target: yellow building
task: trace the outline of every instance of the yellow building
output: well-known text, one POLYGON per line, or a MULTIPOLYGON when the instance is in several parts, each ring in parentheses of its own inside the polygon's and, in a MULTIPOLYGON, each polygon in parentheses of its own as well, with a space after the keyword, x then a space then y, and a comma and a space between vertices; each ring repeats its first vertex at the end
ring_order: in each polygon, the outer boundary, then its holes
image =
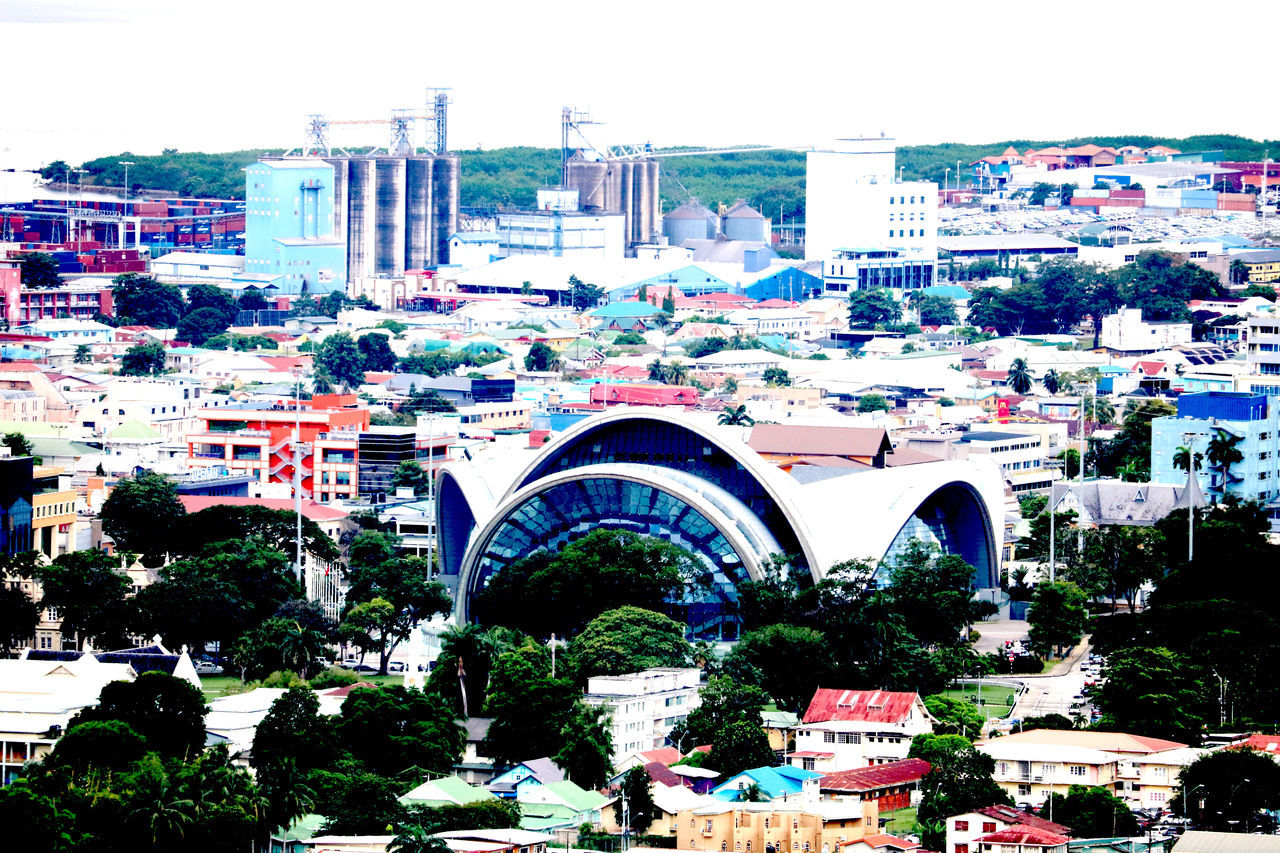
POLYGON ((508 402, 489 402, 457 407, 457 416, 463 433, 473 429, 508 430, 527 429, 530 425, 532 404, 521 400, 508 402))
POLYGON ((77 494, 72 488, 61 488, 60 479, 64 472, 62 468, 54 466, 36 466, 33 471, 32 528, 32 547, 49 560, 74 550, 75 527, 77 520, 76 504, 77 494))
POLYGON ((875 802, 807 803, 775 801, 766 803, 728 802, 679 811, 677 819, 676 847, 680 849, 735 853, 830 853, 846 842, 859 840, 878 831, 878 809, 875 802))

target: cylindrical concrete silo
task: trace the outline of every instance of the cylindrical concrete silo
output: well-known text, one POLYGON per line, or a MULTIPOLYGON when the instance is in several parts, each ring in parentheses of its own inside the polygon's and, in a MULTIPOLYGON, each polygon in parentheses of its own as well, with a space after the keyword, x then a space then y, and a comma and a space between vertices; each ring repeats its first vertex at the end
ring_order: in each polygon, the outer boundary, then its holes
POLYGON ((406 209, 406 161, 403 157, 377 157, 375 174, 376 184, 376 225, 374 274, 395 276, 404 273, 406 209))
POLYGON ((377 165, 375 160, 367 156, 348 159, 347 230, 348 280, 375 275, 377 202, 376 193, 376 181, 377 165))
POLYGON ((624 216, 623 230, 626 243, 631 246, 635 241, 635 205, 636 187, 634 177, 635 170, 634 165, 631 161, 623 161, 615 164, 614 168, 619 170, 619 177, 621 192, 618 209, 624 216))
POLYGON ((608 201, 609 165, 603 162, 593 161, 573 160, 568 163, 566 187, 579 190, 580 209, 596 211, 608 210, 608 201))
POLYGON ((435 203, 433 198, 435 158, 428 156, 413 156, 405 161, 406 174, 405 251, 402 261, 405 269, 420 269, 433 265, 435 203))
POLYGON ((433 265, 449 263, 448 242, 459 229, 460 184, 460 157, 455 154, 436 156, 433 171, 434 225, 434 243, 432 249, 432 257, 433 265))

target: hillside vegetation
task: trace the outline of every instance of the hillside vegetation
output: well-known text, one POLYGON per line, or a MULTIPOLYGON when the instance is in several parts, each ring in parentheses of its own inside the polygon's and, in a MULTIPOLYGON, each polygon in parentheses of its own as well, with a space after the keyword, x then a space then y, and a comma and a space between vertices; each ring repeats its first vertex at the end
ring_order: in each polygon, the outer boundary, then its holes
MULTIPOLYGON (((803 219, 805 163, 803 151, 761 151, 661 159, 663 211, 667 211, 693 197, 712 208, 744 198, 773 219, 803 219)), ((132 160, 128 178, 134 191, 150 189, 223 198, 244 198, 243 168, 263 156, 281 153, 281 149, 255 149, 218 153, 180 152, 170 149, 159 155, 138 155, 127 152, 84 162, 86 184, 120 186, 124 176, 119 160, 132 160)), ((1011 145, 1021 151, 1053 145, 1071 146, 1090 142, 1110 146, 1130 144, 1148 147, 1161 143, 1183 151, 1222 150, 1226 160, 1261 160, 1265 151, 1280 152, 1280 140, 1255 140, 1233 135, 1203 135, 1184 138, 1145 136, 1100 136, 1061 140, 1009 140, 979 144, 955 143, 898 147, 897 159, 905 178, 952 182, 957 161, 964 167, 983 156, 999 154, 1011 145)), ((558 183, 560 159, 558 150, 523 146, 483 150, 461 150, 461 202, 464 207, 532 206, 538 188, 558 183)), ((46 168, 46 177, 58 178, 62 174, 60 162, 46 168)))

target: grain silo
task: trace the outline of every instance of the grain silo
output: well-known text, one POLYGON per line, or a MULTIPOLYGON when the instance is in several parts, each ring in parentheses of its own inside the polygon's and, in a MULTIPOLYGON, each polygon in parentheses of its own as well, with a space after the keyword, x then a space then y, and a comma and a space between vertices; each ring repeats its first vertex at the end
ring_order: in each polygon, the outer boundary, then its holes
POLYGON ((578 189, 581 209, 586 212, 622 214, 624 218, 624 236, 629 249, 638 244, 652 242, 658 233, 659 211, 659 172, 657 159, 590 159, 577 152, 565 162, 564 179, 565 189, 578 189))
POLYGON ((335 198, 335 234, 345 225, 348 253, 348 280, 377 275, 399 276, 406 270, 438 266, 448 261, 448 239, 458 230, 459 158, 455 155, 401 155, 373 154, 326 158, 335 167, 335 192, 343 191, 343 199, 335 198))
POLYGON ((745 200, 740 199, 720 217, 722 231, 726 239, 731 240, 769 244, 771 237, 771 222, 758 211, 749 205, 745 200))
POLYGON ((675 209, 662 218, 662 229, 671 246, 680 246, 687 240, 707 240, 716 238, 718 230, 718 219, 713 212, 698 202, 689 202, 675 209))

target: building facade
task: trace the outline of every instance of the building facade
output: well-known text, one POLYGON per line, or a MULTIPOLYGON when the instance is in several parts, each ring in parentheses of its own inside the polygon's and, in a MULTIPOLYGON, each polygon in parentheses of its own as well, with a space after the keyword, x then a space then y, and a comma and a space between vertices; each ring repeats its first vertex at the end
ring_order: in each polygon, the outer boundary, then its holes
POLYGON ((0 261, 0 318, 13 327, 37 321, 63 318, 91 320, 98 314, 111 315, 115 309, 110 285, 103 280, 93 280, 82 283, 71 281, 58 288, 38 288, 22 287, 20 277, 20 261, 0 261))
POLYGON ((1201 490, 1212 499, 1232 494, 1242 499, 1266 502, 1280 494, 1280 435, 1280 408, 1273 397, 1262 394, 1211 391, 1179 396, 1177 403, 1178 415, 1152 420, 1151 482, 1170 485, 1187 483, 1187 471, 1174 463, 1180 447, 1185 447, 1203 456, 1198 475, 1201 490), (1229 466, 1223 466, 1210 457, 1211 449, 1229 442, 1242 458, 1229 466))
POLYGON ((620 676, 597 676, 589 679, 584 700, 587 704, 607 709, 611 717, 613 751, 611 761, 633 752, 642 752, 664 746, 673 727, 686 718, 689 712, 700 704, 699 690, 701 670, 694 668, 657 668, 620 676))
POLYGON ((1102 347, 1116 352, 1142 354, 1168 349, 1176 345, 1192 343, 1192 323, 1150 322, 1143 320, 1141 308, 1122 308, 1118 312, 1103 317, 1099 343, 1102 347))
POLYGON ((897 248, 836 248, 823 263, 823 293, 838 295, 877 288, 886 288, 900 292, 911 292, 934 286, 937 276, 937 257, 920 250, 909 250, 897 248))
POLYGON ((795 732, 797 749, 787 758, 792 765, 829 773, 906 760, 913 737, 919 734, 933 732, 933 719, 924 706, 918 694, 882 691, 860 691, 822 688, 816 692, 795 732))
POLYGON ((724 853, 832 853, 843 844, 861 839, 877 831, 879 813, 874 802, 806 805, 776 801, 769 803, 727 803, 682 810, 678 813, 676 847, 683 850, 716 851, 724 853))
POLYGON ((280 276, 275 282, 281 294, 323 294, 335 290, 344 292, 347 278, 345 237, 335 230, 334 191, 334 167, 323 160, 306 158, 287 158, 260 161, 246 168, 246 274, 280 276))

